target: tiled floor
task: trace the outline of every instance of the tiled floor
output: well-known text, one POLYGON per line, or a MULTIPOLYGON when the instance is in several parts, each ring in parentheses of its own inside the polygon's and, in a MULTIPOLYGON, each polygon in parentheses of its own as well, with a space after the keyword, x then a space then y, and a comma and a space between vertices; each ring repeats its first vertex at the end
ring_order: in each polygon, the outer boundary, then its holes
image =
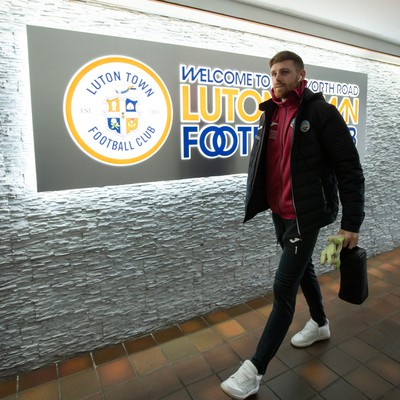
MULTIPOLYGON (((219 389, 220 382, 236 370, 241 361, 251 356, 271 308, 272 296, 265 296, 225 310, 216 312, 141 338, 82 355, 76 358, 0 382, 0 399, 7 400, 220 400, 229 398, 219 389)), ((374 257, 368 261, 370 296, 362 306, 348 304, 337 298, 339 283, 339 273, 335 271, 322 275, 320 279, 327 313, 330 320, 332 336, 330 340, 317 343, 307 349, 295 349, 290 344, 288 338, 303 326, 309 317, 303 297, 299 294, 295 318, 285 341, 270 365, 259 392, 251 399, 286 400, 367 400, 400 400, 400 247, 390 252, 374 257)))

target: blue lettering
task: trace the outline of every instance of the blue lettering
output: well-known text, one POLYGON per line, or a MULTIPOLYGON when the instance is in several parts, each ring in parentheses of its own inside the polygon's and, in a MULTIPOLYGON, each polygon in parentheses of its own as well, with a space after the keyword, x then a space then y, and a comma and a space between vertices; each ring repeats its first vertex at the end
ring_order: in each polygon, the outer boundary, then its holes
POLYGON ((349 131, 353 141, 356 146, 358 141, 357 132, 357 128, 353 126, 348 126, 349 131))
POLYGON ((258 126, 239 125, 234 128, 230 126, 226 125, 219 126, 215 125, 207 125, 200 129, 199 125, 187 125, 181 127, 181 159, 191 159, 193 149, 195 149, 206 158, 227 158, 232 156, 239 151, 239 156, 244 157, 249 155, 255 136, 257 132, 258 126))
POLYGON ((196 146, 197 146, 198 142, 197 138, 195 139, 191 138, 193 133, 198 133, 198 126, 183 126, 182 129, 182 134, 183 136, 181 144, 181 158, 184 159, 191 159, 191 147, 196 146))

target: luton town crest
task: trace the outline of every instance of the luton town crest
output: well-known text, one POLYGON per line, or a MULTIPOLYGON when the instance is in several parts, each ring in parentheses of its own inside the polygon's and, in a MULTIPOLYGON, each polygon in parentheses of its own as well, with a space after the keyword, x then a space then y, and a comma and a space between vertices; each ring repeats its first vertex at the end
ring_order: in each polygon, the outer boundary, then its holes
POLYGON ((126 98, 117 97, 106 100, 108 106, 107 115, 107 124, 109 129, 119 134, 124 135, 128 134, 134 131, 138 128, 138 119, 137 105, 138 101, 131 98, 126 98))
POLYGON ((64 98, 64 119, 69 134, 79 148, 90 157, 103 163, 116 166, 123 166, 132 165, 146 160, 154 155, 160 149, 167 139, 172 125, 172 102, 166 85, 154 70, 137 60, 122 56, 108 56, 91 61, 78 70, 71 80, 66 90, 64 98))

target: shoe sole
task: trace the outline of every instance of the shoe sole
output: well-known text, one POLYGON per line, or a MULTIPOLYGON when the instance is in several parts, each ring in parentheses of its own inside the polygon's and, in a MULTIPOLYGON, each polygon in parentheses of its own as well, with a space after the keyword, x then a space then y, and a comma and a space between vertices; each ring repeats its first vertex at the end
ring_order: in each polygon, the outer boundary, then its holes
POLYGON ((220 386, 224 393, 236 400, 243 400, 252 395, 257 393, 259 389, 260 388, 255 389, 247 394, 245 395, 236 395, 229 392, 229 387, 224 388, 223 383, 220 386))
POLYGON ((315 339, 312 341, 305 343, 300 343, 298 344, 291 341, 291 343, 294 347, 301 348, 308 347, 317 342, 320 341, 326 340, 330 338, 330 335, 328 335, 315 339))

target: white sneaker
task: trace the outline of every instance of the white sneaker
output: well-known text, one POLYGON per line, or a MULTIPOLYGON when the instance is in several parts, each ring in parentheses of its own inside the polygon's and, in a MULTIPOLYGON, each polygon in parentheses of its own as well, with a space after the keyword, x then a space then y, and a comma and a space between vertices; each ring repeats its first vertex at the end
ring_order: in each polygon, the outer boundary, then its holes
POLYGON ((291 340, 292 345, 296 347, 306 347, 311 345, 317 341, 325 340, 330 338, 329 322, 328 319, 324 326, 320 327, 318 325, 314 320, 310 319, 306 324, 302 331, 293 336, 291 340))
POLYGON ((231 376, 220 385, 222 390, 227 394, 234 399, 242 400, 253 394, 257 393, 262 376, 258 372, 256 368, 252 362, 247 359, 238 370, 236 373, 231 376))

